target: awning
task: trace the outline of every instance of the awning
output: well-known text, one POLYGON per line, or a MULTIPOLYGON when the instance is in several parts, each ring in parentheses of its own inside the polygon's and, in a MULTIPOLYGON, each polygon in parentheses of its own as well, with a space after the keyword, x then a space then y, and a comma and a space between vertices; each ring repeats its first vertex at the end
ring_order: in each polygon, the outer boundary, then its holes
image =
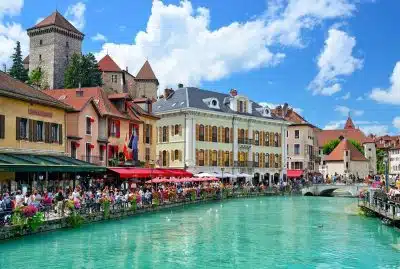
POLYGON ((86 162, 61 155, 52 155, 30 154, 8 153, 0 153, 0 172, 102 172, 107 171, 105 167, 98 166, 86 162))
POLYGON ((287 177, 290 178, 300 178, 302 175, 304 171, 302 170, 287 170, 287 177))
POLYGON ((149 168, 138 168, 116 167, 112 167, 114 168, 109 168, 109 170, 118 174, 120 174, 119 175, 121 179, 134 178, 143 178, 166 177, 178 177, 193 176, 193 174, 184 170, 178 169, 161 169, 157 168, 153 169, 149 168))

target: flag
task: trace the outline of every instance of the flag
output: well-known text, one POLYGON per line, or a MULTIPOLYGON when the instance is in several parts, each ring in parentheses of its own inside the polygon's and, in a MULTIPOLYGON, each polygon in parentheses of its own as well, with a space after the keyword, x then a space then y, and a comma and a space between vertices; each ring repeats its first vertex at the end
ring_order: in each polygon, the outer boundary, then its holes
POLYGON ((130 156, 126 142, 127 142, 127 135, 126 133, 125 141, 123 149, 123 152, 126 160, 129 160, 130 158, 130 156))

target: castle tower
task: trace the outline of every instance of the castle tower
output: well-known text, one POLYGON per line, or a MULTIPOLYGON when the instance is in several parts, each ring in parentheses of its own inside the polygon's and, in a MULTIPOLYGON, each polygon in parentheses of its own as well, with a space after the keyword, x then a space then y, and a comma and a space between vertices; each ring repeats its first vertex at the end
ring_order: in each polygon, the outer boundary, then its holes
POLYGON ((64 73, 73 54, 76 53, 81 54, 82 41, 83 41, 85 35, 78 30, 65 18, 57 11, 54 11, 51 15, 40 22, 33 27, 28 29, 27 32, 30 39, 29 70, 29 72, 39 67, 43 72, 50 89, 63 88, 64 80, 64 73))
POLYGON ((376 148, 375 141, 371 138, 366 138, 363 143, 365 157, 369 160, 369 172, 371 175, 375 175, 377 172, 377 163, 376 148))
POLYGON ((146 60, 146 61, 138 73, 135 79, 136 85, 136 96, 139 97, 146 97, 152 99, 157 99, 158 94, 157 94, 159 82, 154 73, 151 67, 149 62, 146 60))

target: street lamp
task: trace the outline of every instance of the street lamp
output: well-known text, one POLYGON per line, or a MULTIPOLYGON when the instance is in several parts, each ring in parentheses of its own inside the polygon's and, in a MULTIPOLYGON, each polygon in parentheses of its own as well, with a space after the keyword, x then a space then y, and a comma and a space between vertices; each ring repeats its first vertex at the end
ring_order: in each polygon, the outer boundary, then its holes
POLYGON ((385 171, 386 189, 387 193, 389 189, 389 178, 388 171, 389 161, 388 154, 386 153, 383 159, 383 160, 385 164, 385 171))

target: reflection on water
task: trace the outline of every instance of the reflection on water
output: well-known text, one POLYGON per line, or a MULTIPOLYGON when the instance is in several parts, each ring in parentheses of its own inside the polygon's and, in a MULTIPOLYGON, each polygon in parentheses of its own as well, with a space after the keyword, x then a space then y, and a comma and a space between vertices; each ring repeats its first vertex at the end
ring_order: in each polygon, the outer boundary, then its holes
POLYGON ((113 221, 88 225, 76 230, 65 230, 33 236, 0 244, 0 268, 161 268, 243 268, 247 269, 264 268, 400 268, 399 251, 400 233, 389 227, 384 226, 376 219, 357 216, 357 200, 345 198, 297 197, 264 197, 244 200, 234 200, 225 202, 191 206, 179 209, 138 216, 118 221, 113 221))

